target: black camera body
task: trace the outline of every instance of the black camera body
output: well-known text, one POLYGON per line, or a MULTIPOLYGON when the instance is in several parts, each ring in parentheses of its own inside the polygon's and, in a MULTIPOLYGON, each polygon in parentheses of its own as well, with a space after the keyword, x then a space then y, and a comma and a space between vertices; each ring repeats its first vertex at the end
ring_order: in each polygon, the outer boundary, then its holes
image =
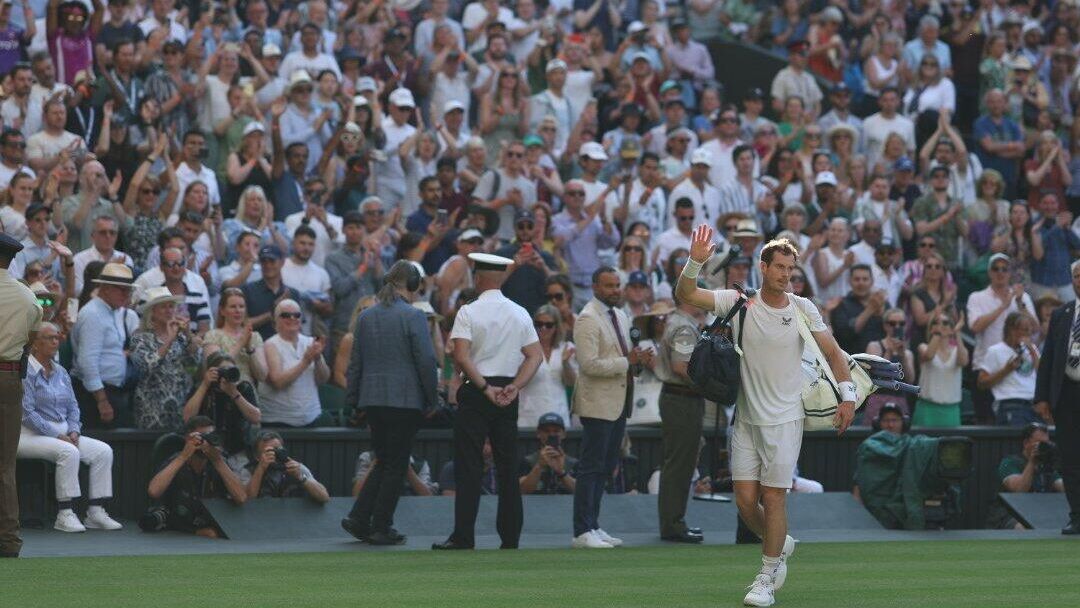
POLYGON ((273 447, 275 459, 275 464, 282 466, 284 466, 289 459, 289 453, 285 448, 281 447, 273 447))
POLYGON ((221 447, 223 444, 223 437, 215 431, 207 433, 196 433, 197 437, 203 441, 215 447, 221 447))
POLYGON ((1035 459, 1036 465, 1043 468, 1053 468, 1057 462, 1058 456, 1058 449, 1055 443, 1051 441, 1041 441, 1036 445, 1035 459))
POLYGON ((230 365, 226 366, 222 366, 218 367, 219 375, 219 381, 224 380, 234 384, 239 382, 241 377, 241 373, 238 367, 230 365))
POLYGON ((559 435, 555 433, 548 435, 545 442, 546 446, 551 447, 557 449, 561 449, 561 439, 559 435))

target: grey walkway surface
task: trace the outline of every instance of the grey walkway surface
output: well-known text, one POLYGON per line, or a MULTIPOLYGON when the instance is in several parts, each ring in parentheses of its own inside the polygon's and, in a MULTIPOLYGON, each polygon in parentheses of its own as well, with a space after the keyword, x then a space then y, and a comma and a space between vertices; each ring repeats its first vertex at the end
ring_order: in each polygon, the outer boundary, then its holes
MULTIPOLYGON (((351 505, 351 499, 337 497, 322 507, 300 500, 261 499, 238 508, 219 501, 209 506, 230 539, 210 540, 172 532, 149 534, 139 531, 134 522, 124 520, 125 530, 113 532, 90 531, 76 535, 47 530, 23 530, 23 557, 54 557, 156 555, 429 550, 432 542, 443 541, 452 529, 453 499, 446 497, 402 498, 395 524, 396 528, 409 536, 405 545, 395 547, 372 547, 350 538, 338 524, 351 505)), ((916 532, 885 530, 847 493, 828 493, 819 495, 790 495, 789 512, 792 534, 802 542, 851 542, 1061 538, 1057 528, 1022 531, 970 530, 916 532)), ((695 550, 694 546, 670 545, 660 540, 656 532, 656 496, 605 496, 600 525, 625 541, 627 546, 669 546, 673 550, 695 550)), ((567 548, 571 537, 572 497, 568 496, 525 497, 525 525, 521 541, 521 548, 567 548)), ((690 501, 687 521, 704 529, 707 545, 734 545, 736 521, 734 504, 690 501)), ((478 549, 496 549, 500 543, 494 529, 496 497, 483 497, 477 524, 478 549)))

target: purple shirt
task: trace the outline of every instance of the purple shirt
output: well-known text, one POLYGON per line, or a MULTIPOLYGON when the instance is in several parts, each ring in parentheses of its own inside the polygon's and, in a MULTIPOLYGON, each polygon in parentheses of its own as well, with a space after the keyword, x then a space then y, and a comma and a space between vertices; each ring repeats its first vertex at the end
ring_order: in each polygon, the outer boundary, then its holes
POLYGON ((57 81, 67 84, 72 85, 76 74, 81 70, 87 70, 92 72, 93 52, 93 37, 85 31, 77 37, 69 37, 59 31, 48 38, 48 50, 55 64, 57 81))
POLYGON ((571 281, 575 286, 592 285, 592 273, 600 267, 599 249, 613 248, 619 244, 619 235, 614 225, 609 225, 609 229, 606 233, 598 216, 581 229, 578 228, 578 222, 567 211, 563 211, 552 218, 553 237, 563 240, 562 254, 567 263, 571 281))
POLYGON ((23 56, 24 43, 22 38, 24 33, 22 29, 9 25, 8 27, 0 31, 0 74, 6 74, 10 72, 13 66, 21 60, 23 56))

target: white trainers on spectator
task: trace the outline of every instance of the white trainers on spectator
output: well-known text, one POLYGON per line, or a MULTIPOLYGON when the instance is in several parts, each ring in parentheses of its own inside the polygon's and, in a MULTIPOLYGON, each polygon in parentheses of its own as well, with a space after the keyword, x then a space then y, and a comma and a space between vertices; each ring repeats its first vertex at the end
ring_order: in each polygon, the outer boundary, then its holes
POLYGON ((61 509, 58 514, 53 528, 59 531, 77 533, 86 531, 86 529, 77 516, 71 509, 61 509))
POLYGON ((782 551, 780 563, 774 576, 774 590, 778 591, 782 588, 786 580, 787 572, 787 561, 794 552, 796 544, 794 539, 789 535, 787 535, 785 541, 782 551))
POLYGON ((613 537, 603 530, 598 528, 592 531, 597 536, 603 541, 614 547, 619 547, 624 543, 621 539, 613 537))
POLYGON ((755 577, 754 581, 744 599, 744 606, 765 607, 771 606, 775 603, 774 592, 773 577, 764 573, 760 573, 755 577))
POLYGON ((607 548, 613 548, 613 545, 603 541, 594 531, 588 531, 572 539, 572 548, 602 549, 607 548))
POLYGON ((103 508, 99 506, 93 506, 89 508, 84 524, 86 529, 111 530, 118 530, 122 528, 121 524, 111 518, 103 508))

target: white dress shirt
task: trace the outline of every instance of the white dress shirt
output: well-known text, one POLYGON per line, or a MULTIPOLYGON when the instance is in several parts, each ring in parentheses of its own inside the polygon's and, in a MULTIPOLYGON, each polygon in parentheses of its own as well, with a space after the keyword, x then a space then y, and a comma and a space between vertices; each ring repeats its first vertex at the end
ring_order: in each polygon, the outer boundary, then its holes
POLYGON ((522 348, 539 341, 530 316, 526 310, 506 297, 497 288, 482 292, 475 301, 461 308, 456 316, 450 339, 461 339, 470 341, 470 358, 479 373, 485 377, 515 377, 524 359, 522 348))

